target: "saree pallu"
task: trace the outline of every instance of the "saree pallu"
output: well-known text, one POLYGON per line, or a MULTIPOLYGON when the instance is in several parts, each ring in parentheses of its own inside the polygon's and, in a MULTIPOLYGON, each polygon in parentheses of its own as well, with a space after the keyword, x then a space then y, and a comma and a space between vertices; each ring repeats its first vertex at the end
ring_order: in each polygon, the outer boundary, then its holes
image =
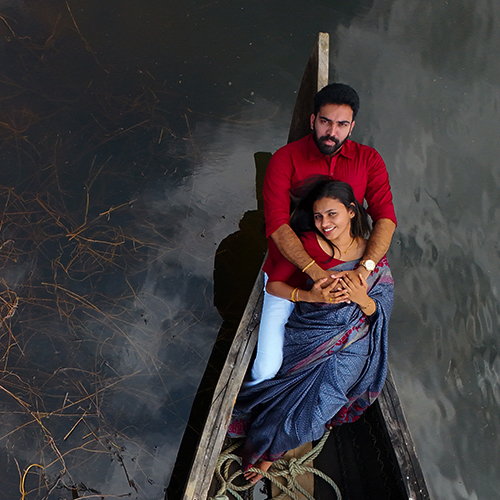
MULTIPOLYGON (((243 452, 244 471, 260 460, 275 461, 288 451, 308 442, 321 438, 327 427, 357 420, 380 393, 384 384, 387 370, 387 337, 388 325, 393 303, 393 279, 385 256, 368 278, 368 294, 375 301, 377 308, 373 316, 367 317, 356 304, 322 304, 301 302, 296 305, 285 328, 285 339, 282 365, 276 377, 251 387, 243 387, 237 399, 228 433, 232 437, 246 437, 243 452)), ((336 266, 331 271, 353 270, 360 262, 356 260, 336 266)))

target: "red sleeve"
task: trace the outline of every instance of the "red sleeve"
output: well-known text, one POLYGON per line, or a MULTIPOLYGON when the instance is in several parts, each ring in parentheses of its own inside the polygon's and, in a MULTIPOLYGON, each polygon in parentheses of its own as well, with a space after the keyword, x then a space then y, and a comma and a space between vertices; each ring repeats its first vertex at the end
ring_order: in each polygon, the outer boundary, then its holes
POLYGON ((392 195, 387 170, 383 160, 377 151, 373 150, 369 163, 368 177, 365 198, 368 205, 367 211, 373 221, 385 218, 392 220, 396 225, 397 223, 393 204, 392 195))
MULTIPOLYGON (((282 281, 294 287, 296 286, 303 287, 309 279, 308 275, 304 273, 282 256, 276 246, 270 246, 268 259, 269 263, 267 270, 264 269, 268 276, 269 281, 282 281)), ((317 242, 316 234, 312 232, 308 232, 300 237, 306 251, 311 256, 322 269, 327 270, 341 263, 339 259, 331 259, 321 248, 317 242)))
POLYGON ((289 223, 290 213, 290 192, 292 183, 293 165, 290 153, 286 147, 278 150, 272 157, 267 168, 264 180, 263 191, 265 220, 266 224, 266 236, 268 237, 278 229, 281 225, 289 223))
POLYGON ((286 259, 280 252, 272 240, 273 239, 269 239, 269 248, 268 257, 264 266, 263 269, 266 273, 270 282, 275 281, 279 281, 284 282, 294 287, 304 287, 306 282, 308 279, 308 275, 302 272, 293 264, 286 259))
POLYGON ((291 263, 285 258, 281 255, 274 261, 274 265, 268 274, 268 279, 270 282, 275 281, 288 282, 292 276, 296 273, 300 273, 296 266, 291 263))

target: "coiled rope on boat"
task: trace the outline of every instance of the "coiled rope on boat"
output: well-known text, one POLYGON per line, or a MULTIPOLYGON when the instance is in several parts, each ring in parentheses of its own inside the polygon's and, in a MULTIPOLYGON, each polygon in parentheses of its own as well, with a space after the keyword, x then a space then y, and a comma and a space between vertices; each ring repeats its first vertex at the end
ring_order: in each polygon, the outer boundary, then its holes
MULTIPOLYGON (((317 475, 327 482, 335 491, 337 500, 343 500, 340 491, 334 481, 322 472, 309 465, 320 453, 331 431, 327 431, 314 448, 299 458, 281 459, 275 462, 267 472, 253 467, 248 470, 261 474, 282 491, 273 500, 281 500, 288 496, 294 500, 300 500, 299 492, 308 500, 314 500, 313 496, 298 484, 296 477, 308 472, 317 475), (285 484, 279 481, 279 477, 285 479, 285 484)), ((244 473, 241 469, 242 460, 234 452, 244 441, 238 441, 222 452, 217 463, 215 472, 217 480, 221 486, 216 495, 207 500, 229 500, 228 493, 234 496, 236 500, 245 500, 241 493, 254 488, 254 484, 250 483, 240 486, 234 484, 234 480, 244 473), (239 465, 238 470, 230 475, 230 468, 234 461, 239 465)))

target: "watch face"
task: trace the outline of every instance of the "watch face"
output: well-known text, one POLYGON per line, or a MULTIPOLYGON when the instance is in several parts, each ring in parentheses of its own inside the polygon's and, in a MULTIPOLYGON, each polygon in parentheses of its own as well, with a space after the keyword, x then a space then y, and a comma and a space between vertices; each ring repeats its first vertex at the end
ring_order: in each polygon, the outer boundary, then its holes
POLYGON ((367 261, 362 262, 362 264, 367 270, 371 272, 372 271, 375 269, 375 265, 374 261, 370 260, 365 260, 367 261))

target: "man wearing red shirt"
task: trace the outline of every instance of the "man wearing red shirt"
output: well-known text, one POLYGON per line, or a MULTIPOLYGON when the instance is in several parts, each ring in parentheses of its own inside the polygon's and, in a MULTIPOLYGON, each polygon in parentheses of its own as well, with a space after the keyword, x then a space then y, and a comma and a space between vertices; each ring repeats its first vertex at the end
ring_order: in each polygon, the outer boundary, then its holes
MULTIPOLYGON (((350 184, 358 201, 362 203, 366 199, 368 212, 375 224, 359 267, 347 273, 353 280, 358 273, 367 277, 389 248, 396 225, 396 221, 387 171, 383 160, 374 149, 349 140, 359 107, 359 97, 352 87, 339 83, 327 85, 314 97, 314 112, 311 116, 311 128, 313 133, 280 149, 273 155, 266 172, 263 194, 266 223, 266 234, 269 239, 269 255, 263 269, 266 274, 272 269, 279 252, 299 269, 303 270, 315 281, 321 278, 331 279, 332 273, 322 270, 305 251, 301 242, 289 225, 290 207, 290 192, 305 179, 314 175, 325 175, 350 184)), ((294 303, 265 293, 264 303, 258 341, 257 356, 252 369, 252 384, 274 377, 281 365, 284 327, 294 303)))

